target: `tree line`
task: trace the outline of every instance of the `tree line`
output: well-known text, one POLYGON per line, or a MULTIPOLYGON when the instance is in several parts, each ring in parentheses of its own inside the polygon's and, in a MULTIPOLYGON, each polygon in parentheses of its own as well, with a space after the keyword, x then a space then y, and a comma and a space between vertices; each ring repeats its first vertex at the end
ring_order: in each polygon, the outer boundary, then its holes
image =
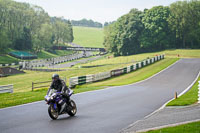
POLYGON ((90 27, 94 27, 101 28, 104 26, 102 24, 98 22, 94 22, 93 20, 81 19, 83 20, 77 20, 79 21, 73 20, 71 20, 72 25, 75 26, 79 26, 90 27))
POLYGON ((36 52, 40 52, 42 50, 48 50, 48 48, 54 45, 58 45, 63 44, 67 42, 72 42, 74 38, 73 37, 73 32, 71 22, 62 18, 52 17, 49 16, 41 7, 25 3, 21 3, 10 0, 0 0, 0 52, 2 53, 6 51, 10 48, 12 49, 23 50, 28 50, 36 52))
POLYGON ((200 48, 200 1, 196 0, 192 0, 190 1, 178 1, 173 3, 169 6, 156 6, 150 9, 144 9, 144 11, 140 11, 137 9, 133 9, 127 14, 121 17, 115 22, 105 27, 104 28, 105 37, 104 38, 104 45, 109 52, 114 53, 115 56, 137 54, 137 53, 157 51, 166 49, 181 48, 200 48))

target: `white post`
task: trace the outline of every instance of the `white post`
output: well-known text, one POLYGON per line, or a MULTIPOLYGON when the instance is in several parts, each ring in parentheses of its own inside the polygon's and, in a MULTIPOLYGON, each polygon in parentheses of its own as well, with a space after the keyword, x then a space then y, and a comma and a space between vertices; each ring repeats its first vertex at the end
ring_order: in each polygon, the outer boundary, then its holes
POLYGON ((199 82, 198 89, 198 103, 200 103, 200 81, 197 82, 199 82))

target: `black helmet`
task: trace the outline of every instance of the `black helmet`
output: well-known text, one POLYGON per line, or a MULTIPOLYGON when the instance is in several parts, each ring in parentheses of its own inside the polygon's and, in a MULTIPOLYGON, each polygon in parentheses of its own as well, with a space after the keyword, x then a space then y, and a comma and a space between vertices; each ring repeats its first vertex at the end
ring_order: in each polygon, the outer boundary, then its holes
POLYGON ((57 74, 53 74, 52 77, 53 80, 58 80, 59 79, 59 75, 57 74))

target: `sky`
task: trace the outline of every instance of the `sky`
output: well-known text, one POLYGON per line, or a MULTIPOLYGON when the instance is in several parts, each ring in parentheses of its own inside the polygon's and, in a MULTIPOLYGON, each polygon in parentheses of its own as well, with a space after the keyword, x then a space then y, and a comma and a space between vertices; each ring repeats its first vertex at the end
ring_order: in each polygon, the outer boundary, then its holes
POLYGON ((123 15, 128 13, 131 9, 136 8, 142 11, 146 8, 149 9, 155 6, 163 5, 164 6, 169 6, 169 5, 178 0, 14 0, 20 2, 24 2, 40 6, 52 17, 55 16, 60 17, 64 17, 65 19, 72 20, 80 20, 84 18, 93 20, 101 23, 114 21, 116 20, 123 15))

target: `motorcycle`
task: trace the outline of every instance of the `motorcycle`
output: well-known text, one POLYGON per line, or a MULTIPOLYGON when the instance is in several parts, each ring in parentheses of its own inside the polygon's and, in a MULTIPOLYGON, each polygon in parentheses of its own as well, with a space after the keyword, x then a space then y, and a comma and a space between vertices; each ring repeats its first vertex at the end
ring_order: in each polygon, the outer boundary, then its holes
POLYGON ((69 98, 68 100, 62 96, 61 92, 57 92, 57 91, 52 89, 45 97, 45 100, 48 105, 49 105, 48 110, 49 116, 54 120, 56 120, 57 119, 59 115, 66 114, 71 115, 69 116, 74 116, 76 114, 77 110, 77 109, 76 105, 74 101, 70 99, 70 97, 73 93, 73 92, 71 89, 69 93, 69 98))

